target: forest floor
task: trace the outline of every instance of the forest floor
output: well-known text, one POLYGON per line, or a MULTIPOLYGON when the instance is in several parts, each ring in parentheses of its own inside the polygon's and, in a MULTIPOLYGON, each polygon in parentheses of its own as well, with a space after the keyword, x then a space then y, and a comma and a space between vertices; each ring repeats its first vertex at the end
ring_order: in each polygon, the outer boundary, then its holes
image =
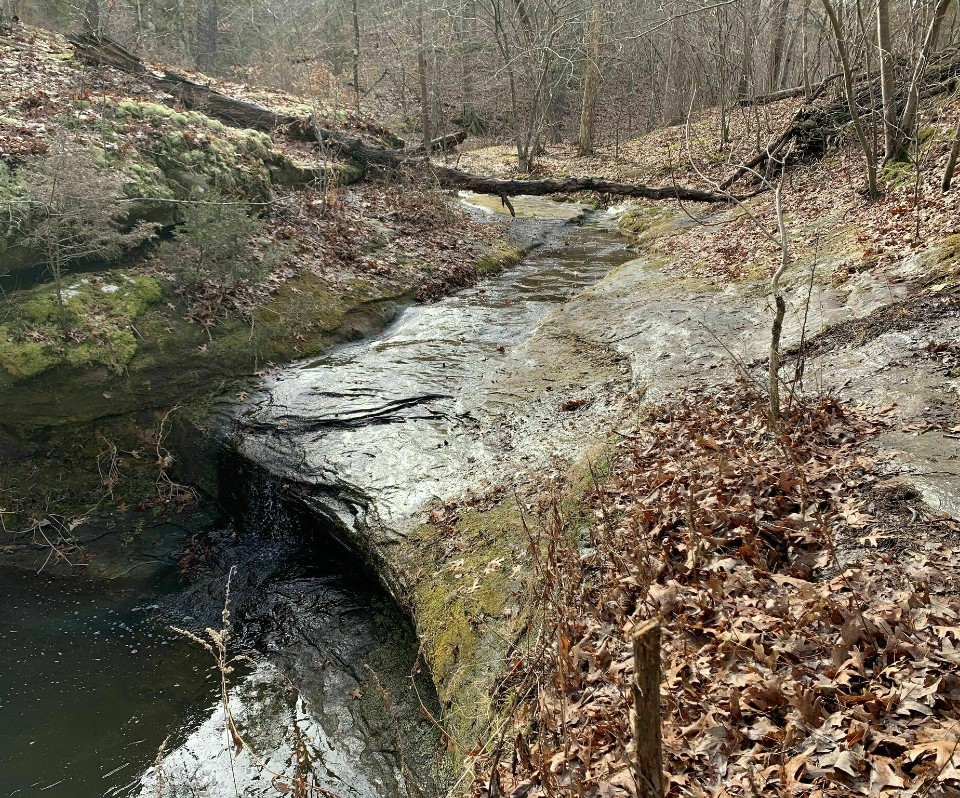
MULTIPOLYGON (((554 487, 526 488, 536 589, 516 592, 545 626, 515 647, 500 687, 502 732, 475 764, 474 792, 483 796, 637 796, 632 721, 633 631, 652 617, 662 626, 664 771, 669 796, 960 796, 960 522, 960 191, 941 192, 939 184, 960 110, 960 97, 939 99, 924 121, 918 162, 885 168, 883 197, 866 201, 862 158, 851 141, 839 141, 823 160, 790 168, 782 188, 793 263, 787 275, 788 409, 773 425, 761 387, 770 315, 766 285, 781 253, 764 232, 736 210, 627 204, 621 227, 633 235, 640 257, 569 307, 588 338, 603 324, 633 362, 635 385, 647 400, 639 420, 620 420, 606 470, 583 507, 572 512, 551 497, 554 487)), ((661 131, 581 159, 567 146, 551 147, 538 166, 542 175, 594 174, 655 184, 681 183, 711 187, 781 128, 798 104, 787 101, 733 120, 733 143, 716 150, 717 115, 661 131)), ((494 146, 461 155, 461 168, 511 175, 511 148, 494 146)), ((761 195, 749 207, 768 230, 775 230, 772 200, 761 195)))

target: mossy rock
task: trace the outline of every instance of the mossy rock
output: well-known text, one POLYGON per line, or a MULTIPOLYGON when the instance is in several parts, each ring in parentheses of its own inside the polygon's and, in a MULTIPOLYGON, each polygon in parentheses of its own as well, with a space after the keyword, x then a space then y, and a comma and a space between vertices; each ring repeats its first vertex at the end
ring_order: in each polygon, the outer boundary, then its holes
MULTIPOLYGON (((433 677, 444 712, 444 724, 458 740, 483 740, 486 730, 506 705, 507 694, 499 695, 497 685, 505 673, 506 654, 512 646, 522 647, 537 642, 526 638, 530 629, 537 628, 539 608, 530 605, 528 599, 537 589, 527 581, 536 578, 530 565, 530 531, 542 522, 520 507, 515 493, 509 492, 461 511, 451 527, 425 524, 418 527, 405 545, 406 553, 399 566, 409 574, 409 603, 424 658, 433 677)), ((586 499, 611 468, 603 445, 568 470, 561 487, 544 487, 534 501, 556 504, 569 534, 579 537, 592 518, 586 499)))
POLYGON ((956 284, 960 277, 960 233, 944 238, 938 245, 927 258, 928 282, 943 282, 951 285, 956 284))
POLYGON ((161 286, 152 278, 119 271, 67 281, 62 290, 63 319, 55 285, 49 284, 16 294, 13 298, 11 312, 0 328, 0 365, 14 381, 34 377, 56 366, 80 367, 101 365, 116 373, 121 373, 137 351, 138 341, 132 324, 148 307, 162 299, 161 286))
POLYGON ((478 274, 485 275, 497 274, 520 263, 524 255, 522 250, 512 247, 500 247, 481 257, 475 265, 478 274))
POLYGON ((116 132, 127 136, 147 132, 155 138, 152 146, 141 148, 118 159, 112 164, 133 180, 128 192, 131 197, 165 200, 210 190, 243 198, 260 200, 270 197, 271 181, 268 165, 274 157, 273 141, 263 132, 230 128, 216 120, 194 111, 178 111, 161 104, 124 98, 113 105, 111 124, 116 132))
POLYGON ((619 219, 619 229, 641 243, 675 232, 676 226, 676 217, 674 213, 652 203, 633 204, 619 219))
POLYGON ((912 161, 898 160, 886 162, 881 171, 881 178, 888 188, 901 188, 913 185, 917 178, 917 167, 912 161))
POLYGON ((429 563, 420 568, 412 589, 411 609, 424 657, 434 680, 444 711, 444 720, 457 739, 475 739, 494 711, 492 690, 501 667, 497 653, 503 641, 514 638, 520 615, 515 594, 519 587, 511 568, 522 559, 526 540, 522 515, 515 498, 511 497, 484 511, 471 510, 462 514, 456 524, 456 553, 445 559, 440 552, 447 550, 446 532, 432 525, 421 525, 410 540, 419 561, 429 563))

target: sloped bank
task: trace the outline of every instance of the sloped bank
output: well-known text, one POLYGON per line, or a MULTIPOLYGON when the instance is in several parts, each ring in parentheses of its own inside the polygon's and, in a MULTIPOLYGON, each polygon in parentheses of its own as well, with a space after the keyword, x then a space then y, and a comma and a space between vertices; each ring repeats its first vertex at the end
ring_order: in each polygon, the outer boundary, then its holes
MULTIPOLYGON (((424 660, 438 688, 448 744, 467 773, 475 754, 500 739, 520 684, 509 678, 521 661, 517 654, 536 637, 539 578, 535 553, 543 525, 556 513, 573 534, 582 534, 592 522, 584 500, 604 473, 603 459, 615 427, 641 423, 644 403, 668 401, 692 388, 706 390, 729 384, 744 368, 762 373, 771 317, 766 298, 767 283, 758 266, 738 280, 721 282, 653 251, 621 264, 546 313, 529 339, 513 341, 504 362, 490 364, 482 403, 456 406, 477 424, 463 458, 452 468, 425 448, 426 471, 456 476, 447 492, 433 491, 437 499, 406 515, 376 497, 383 485, 365 488, 355 460, 332 458, 301 444, 306 436, 316 443, 339 426, 349 428, 349 445, 375 459, 387 457, 382 448, 366 451, 362 429, 323 404, 311 418, 296 414, 295 391, 269 387, 270 401, 255 400, 240 413, 234 445, 249 461, 270 463, 270 470, 300 502, 328 520, 333 532, 361 551, 414 619, 424 660), (275 416, 260 411, 276 402, 275 416)), ((951 430, 958 426, 957 375, 949 346, 929 348, 927 340, 951 342, 958 314, 955 246, 951 239, 931 244, 924 254, 863 271, 855 231, 838 228, 836 234, 818 251, 812 283, 809 259, 798 258, 784 280, 791 307, 782 344, 788 353, 806 339, 807 382, 877 408, 892 404, 892 431, 874 441, 886 454, 890 476, 913 483, 932 512, 957 516, 958 474, 951 430)), ((632 231, 653 239, 683 234, 685 218, 642 209, 626 218, 632 231)), ((364 411, 399 425, 415 421, 392 398, 387 412, 378 401, 364 411)), ((421 394, 415 412, 440 419, 446 412, 440 397, 421 394)), ((386 463, 392 485, 402 484, 408 467, 404 458, 386 463)), ((456 433, 448 431, 440 442, 444 452, 463 446, 456 433)), ((410 438, 406 444, 413 459, 422 451, 410 438)), ((399 347, 403 337, 384 342, 384 351, 399 347)), ((376 438, 393 437, 383 426, 374 426, 376 438)))
MULTIPOLYGON (((55 516, 65 523, 113 508, 144 505, 159 511, 168 497, 157 496, 157 481, 166 486, 174 455, 165 445, 177 407, 200 416, 208 399, 269 366, 325 351, 335 343, 364 337, 383 327, 402 308, 515 262, 520 254, 490 235, 482 239, 443 197, 418 190, 358 183, 361 171, 276 135, 229 126, 203 113, 170 107, 174 100, 137 77, 106 67, 84 65, 64 38, 35 28, 15 26, 0 31, 0 44, 17 76, 0 94, 5 132, 0 197, 8 221, 0 232, 0 284, 4 306, 0 324, 0 507, 7 530, 27 528, 55 516), (118 241, 92 240, 99 255, 70 256, 58 275, 50 272, 45 229, 67 217, 71 230, 87 221, 108 222, 118 241), (194 241, 215 237, 229 239, 236 224, 243 263, 207 263, 178 238, 192 212, 208 207, 234 210, 231 222, 209 218, 194 225, 194 241), (31 202, 38 186, 64 169, 78 180, 48 202, 31 202), (142 241, 132 250, 121 236, 140 225, 149 225, 161 241, 142 241), (422 239, 437 234, 447 246, 435 259, 425 255, 422 239)), ((387 135, 368 121, 331 108, 314 109, 332 126, 357 127, 366 136, 387 135)), ((265 102, 282 103, 292 99, 265 93, 265 102)))

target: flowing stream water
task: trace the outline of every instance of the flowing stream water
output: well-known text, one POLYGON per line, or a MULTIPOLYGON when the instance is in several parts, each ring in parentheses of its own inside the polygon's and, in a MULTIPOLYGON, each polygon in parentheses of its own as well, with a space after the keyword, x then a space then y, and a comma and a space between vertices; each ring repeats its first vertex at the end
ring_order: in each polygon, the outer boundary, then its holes
POLYGON ((540 218, 518 222, 517 233, 542 244, 517 267, 434 304, 409 308, 380 336, 336 349, 324 357, 280 369, 242 406, 225 405, 220 413, 238 433, 222 465, 232 521, 205 554, 204 574, 185 587, 173 566, 111 586, 0 571, 0 796, 262 796, 283 794, 301 777, 347 798, 425 797, 443 792, 439 733, 425 719, 421 703, 435 713, 435 699, 426 675, 415 671, 416 643, 406 618, 348 548, 366 533, 398 537, 429 501, 456 495, 499 467, 497 425, 489 422, 510 412, 525 390, 515 377, 527 367, 527 345, 548 312, 631 257, 609 214, 585 213, 584 207, 523 199, 516 203, 521 215, 540 218), (220 629, 227 578, 231 573, 231 651, 249 654, 230 676, 229 704, 244 745, 230 743, 220 694, 220 677, 207 650, 168 627, 175 624, 206 638, 205 628, 220 629), (306 502, 289 500, 286 479, 315 488, 306 502))

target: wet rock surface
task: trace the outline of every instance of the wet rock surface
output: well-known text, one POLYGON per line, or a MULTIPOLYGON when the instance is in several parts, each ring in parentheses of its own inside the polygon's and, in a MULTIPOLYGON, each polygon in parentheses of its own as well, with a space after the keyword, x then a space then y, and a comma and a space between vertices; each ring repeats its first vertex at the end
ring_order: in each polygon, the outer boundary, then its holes
MULTIPOLYGON (((439 543, 419 527, 428 509, 441 501, 509 483, 519 472, 547 483, 550 470, 605 442, 639 397, 658 402, 694 386, 722 385, 745 370, 761 377, 770 319, 763 280, 726 285, 676 277, 657 257, 635 256, 617 234, 615 216, 541 201, 557 217, 513 221, 518 242, 537 251, 516 269, 432 305, 410 308, 379 336, 273 372, 248 398, 221 400, 213 418, 234 452, 220 466, 221 493, 245 532, 204 543, 202 577, 153 601, 156 623, 175 623, 200 634, 219 626, 226 580, 232 566, 232 629, 238 649, 254 654, 230 689, 237 724, 250 745, 232 753, 211 682, 192 699, 162 761, 162 791, 213 795, 236 777, 244 795, 267 795, 304 773, 344 796, 403 795, 411 781, 440 790, 443 778, 432 782, 439 736, 418 719, 420 698, 431 702, 429 684, 409 681, 417 640, 394 603, 356 569, 359 548, 434 647, 434 663, 461 660, 461 670, 436 671, 445 713, 456 716, 477 694, 476 684, 463 691, 465 667, 487 685, 496 677, 499 609, 514 576, 497 577, 488 598, 470 570, 509 568, 513 561, 492 538, 518 521, 507 501, 461 526, 459 546, 478 548, 480 560, 460 551, 461 564, 423 589, 426 547, 439 543), (473 655, 440 649, 472 634, 473 655), (464 610, 452 630, 449 609, 464 610)), ((809 350, 804 381, 807 390, 833 390, 854 401, 891 409, 891 429, 879 439, 893 477, 907 480, 911 498, 929 509, 903 521, 931 525, 939 513, 958 513, 958 385, 955 310, 888 326, 889 306, 908 296, 917 264, 905 264, 896 271, 855 278, 837 286, 796 269, 787 276, 790 305, 784 347, 839 322, 809 350)), ((117 789, 153 795, 158 784, 145 753, 160 743, 151 739, 117 789)), ((198 651, 179 639, 172 642, 196 667, 198 651)), ((515 203, 520 216, 536 216, 537 206, 515 203)), ((143 576, 163 571, 144 563, 143 576)))
POLYGON ((51 563, 39 575, 21 567, 47 557, 41 546, 25 547, 21 560, 0 569, 0 665, 6 675, 0 697, 5 726, 0 736, 0 794, 58 794, 78 796, 157 794, 155 759, 165 739, 160 795, 221 795, 235 777, 243 795, 275 795, 275 783, 291 783, 297 776, 346 796, 401 796, 415 782, 424 796, 438 794, 442 770, 436 764, 439 734, 420 712, 421 701, 436 712, 433 687, 422 674, 412 681, 417 649, 408 620, 372 580, 325 538, 314 522, 290 510, 271 485, 252 480, 245 500, 259 512, 236 508, 242 526, 193 527, 189 541, 168 531, 162 556, 149 540, 141 546, 134 526, 115 518, 98 540, 84 540, 97 551, 95 573, 68 573, 51 563), (182 628, 210 643, 208 629, 221 630, 228 578, 230 582, 230 655, 239 657, 229 678, 231 702, 246 747, 236 752, 224 730, 219 673, 208 650, 170 627, 182 628))
MULTIPOLYGON (((592 406, 597 419, 606 394, 599 388, 626 376, 621 363, 605 348, 581 346, 569 331, 550 327, 552 311, 631 256, 609 217, 597 213, 581 226, 565 228, 566 221, 583 213, 580 207, 563 205, 564 215, 554 226, 554 237, 512 271, 434 304, 410 308, 379 338, 341 347, 327 356, 273 373, 262 388, 237 410, 227 407, 224 416, 236 413, 235 444, 243 457, 304 486, 320 504, 324 493, 358 498, 348 506, 331 506, 330 511, 358 542, 372 528, 391 541, 403 536, 418 511, 432 501, 454 496, 473 486, 481 473, 492 483, 505 466, 505 449, 554 439, 554 427, 561 430, 554 447, 562 450, 564 423, 575 418, 582 433, 592 406), (570 389, 583 395, 581 403, 560 411, 570 389)), ((539 201, 551 210, 556 203, 539 201)))

